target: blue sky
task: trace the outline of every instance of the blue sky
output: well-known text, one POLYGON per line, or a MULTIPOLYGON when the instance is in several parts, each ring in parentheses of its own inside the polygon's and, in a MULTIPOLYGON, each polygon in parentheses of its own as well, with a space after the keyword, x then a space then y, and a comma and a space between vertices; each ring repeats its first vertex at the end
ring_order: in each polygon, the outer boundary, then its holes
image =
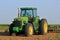
POLYGON ((13 20, 16 16, 17 17, 18 12, 17 8, 26 7, 36 7, 38 9, 37 12, 38 16, 40 16, 40 20, 42 18, 46 18, 49 24, 60 24, 60 0, 0 0, 0 24, 10 24, 13 20))

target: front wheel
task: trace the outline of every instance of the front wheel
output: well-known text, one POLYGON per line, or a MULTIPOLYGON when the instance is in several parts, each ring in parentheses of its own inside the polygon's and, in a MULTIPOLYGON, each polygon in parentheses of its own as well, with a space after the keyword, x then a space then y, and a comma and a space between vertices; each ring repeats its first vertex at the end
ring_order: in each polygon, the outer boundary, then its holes
POLYGON ((16 36, 16 33, 12 31, 14 30, 12 30, 14 25, 15 24, 11 24, 9 28, 9 35, 12 36, 16 36))
POLYGON ((46 34, 48 31, 48 24, 46 19, 42 19, 39 23, 39 34, 46 34))
POLYGON ((25 27, 25 34, 26 36, 30 36, 33 35, 34 31, 33 33, 33 25, 30 23, 28 23, 25 27))

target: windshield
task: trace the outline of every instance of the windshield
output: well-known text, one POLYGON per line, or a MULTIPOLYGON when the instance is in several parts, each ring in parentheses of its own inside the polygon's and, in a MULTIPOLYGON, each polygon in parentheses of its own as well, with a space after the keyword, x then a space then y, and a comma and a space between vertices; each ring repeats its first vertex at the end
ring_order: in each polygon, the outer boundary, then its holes
POLYGON ((32 17, 36 17, 37 15, 37 10, 21 10, 21 16, 25 16, 32 17))
POLYGON ((26 10, 26 14, 29 16, 32 16, 32 10, 26 10))
POLYGON ((22 16, 32 16, 32 10, 22 10, 21 13, 22 16))

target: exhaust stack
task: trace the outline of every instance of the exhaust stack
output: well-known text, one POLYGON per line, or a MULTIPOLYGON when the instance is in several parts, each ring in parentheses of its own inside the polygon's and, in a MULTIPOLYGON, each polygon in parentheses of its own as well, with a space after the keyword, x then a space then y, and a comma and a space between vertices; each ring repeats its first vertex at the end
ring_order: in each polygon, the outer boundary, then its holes
POLYGON ((20 16, 21 11, 19 7, 18 9, 18 19, 20 16))

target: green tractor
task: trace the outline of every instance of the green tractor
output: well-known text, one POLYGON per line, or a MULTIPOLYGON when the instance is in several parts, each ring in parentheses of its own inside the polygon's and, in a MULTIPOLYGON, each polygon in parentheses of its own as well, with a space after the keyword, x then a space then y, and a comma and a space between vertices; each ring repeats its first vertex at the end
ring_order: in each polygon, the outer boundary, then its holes
POLYGON ((9 35, 17 35, 21 33, 23 33, 27 36, 29 36, 35 34, 35 33, 40 34, 46 34, 48 31, 48 24, 46 19, 42 19, 40 20, 38 15, 37 17, 37 8, 18 8, 18 17, 14 19, 14 21, 10 24, 9 31, 9 35))

